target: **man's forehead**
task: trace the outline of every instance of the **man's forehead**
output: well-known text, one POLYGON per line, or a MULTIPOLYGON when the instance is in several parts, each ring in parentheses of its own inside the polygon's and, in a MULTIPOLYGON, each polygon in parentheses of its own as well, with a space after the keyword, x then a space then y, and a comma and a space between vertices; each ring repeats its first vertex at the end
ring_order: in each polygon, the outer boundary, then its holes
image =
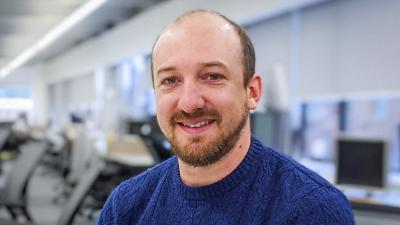
POLYGON ((156 42, 154 46, 153 53, 157 52, 160 43, 169 43, 175 39, 179 37, 194 38, 201 37, 205 37, 213 35, 217 35, 219 38, 223 39, 224 34, 226 34, 225 38, 233 38, 240 42, 237 34, 234 27, 227 21, 220 16, 211 14, 206 12, 197 12, 192 14, 186 15, 178 19, 167 26, 160 35, 156 42))
POLYGON ((187 24, 197 23, 205 25, 210 25, 219 26, 221 27, 226 26, 226 28, 228 28, 232 27, 229 21, 218 15, 207 12, 193 12, 195 13, 190 13, 182 16, 180 17, 169 25, 167 26, 177 26, 187 24))
POLYGON ((152 57, 152 65, 153 75, 158 73, 159 69, 166 67, 198 64, 202 62, 216 61, 223 62, 224 66, 242 62, 236 62, 241 56, 242 51, 240 38, 234 26, 227 20, 220 16, 202 12, 198 13, 184 15, 166 27, 157 40, 153 48, 152 57))
MULTIPOLYGON (((196 33, 196 31, 200 32, 204 31, 227 32, 231 32, 235 33, 234 27, 227 21, 221 17, 216 15, 205 12, 195 12, 195 13, 184 15, 168 25, 159 36, 158 43, 162 39, 170 37, 181 33, 188 34, 191 32, 196 33)), ((203 34, 206 35, 206 33, 203 34)))

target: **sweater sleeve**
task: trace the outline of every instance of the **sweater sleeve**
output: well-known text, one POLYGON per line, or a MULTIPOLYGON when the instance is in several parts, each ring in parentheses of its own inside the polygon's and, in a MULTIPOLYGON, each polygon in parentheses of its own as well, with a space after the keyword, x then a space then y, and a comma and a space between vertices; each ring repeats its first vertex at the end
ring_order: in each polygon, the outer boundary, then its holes
POLYGON ((97 221, 97 225, 122 225, 129 221, 124 221, 125 217, 121 215, 123 215, 123 213, 129 210, 132 204, 127 204, 127 200, 128 201, 135 197, 134 189, 130 183, 135 183, 135 179, 131 179, 122 183, 115 188, 110 195, 104 205, 101 211, 97 221))
POLYGON ((97 221, 97 225, 113 225, 114 223, 114 217, 115 217, 113 208, 113 203, 115 198, 116 192, 116 190, 114 190, 108 198, 103 207, 101 211, 97 221))
POLYGON ((318 189, 313 191, 306 196, 302 199, 298 201, 298 206, 296 210, 295 216, 289 221, 284 225, 355 225, 354 218, 350 204, 343 194, 336 190, 327 190, 323 188, 318 189))

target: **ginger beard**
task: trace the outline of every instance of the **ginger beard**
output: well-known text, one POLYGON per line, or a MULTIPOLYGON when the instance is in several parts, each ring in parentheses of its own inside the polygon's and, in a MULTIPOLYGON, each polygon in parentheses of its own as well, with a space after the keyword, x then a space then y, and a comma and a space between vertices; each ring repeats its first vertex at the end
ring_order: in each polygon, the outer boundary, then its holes
POLYGON ((172 127, 172 134, 168 135, 168 138, 171 144, 173 152, 184 162, 195 167, 205 167, 218 161, 231 151, 241 135, 241 132, 245 126, 248 119, 249 111, 247 105, 243 111, 239 121, 226 121, 225 128, 223 130, 222 118, 216 110, 205 110, 201 109, 189 114, 182 111, 175 113, 170 120, 170 124, 172 127), (188 143, 184 144, 179 141, 176 134, 176 129, 179 129, 177 121, 180 119, 194 119, 201 117, 208 117, 215 121, 213 126, 217 126, 219 134, 214 138, 205 135, 201 135, 191 138, 188 143))

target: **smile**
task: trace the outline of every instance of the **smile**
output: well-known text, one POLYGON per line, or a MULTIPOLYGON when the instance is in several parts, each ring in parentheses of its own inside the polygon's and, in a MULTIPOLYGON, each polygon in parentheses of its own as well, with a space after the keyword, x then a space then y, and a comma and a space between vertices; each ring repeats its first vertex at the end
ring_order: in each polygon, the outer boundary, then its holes
POLYGON ((211 121, 212 120, 208 120, 206 121, 202 121, 198 123, 194 124, 191 124, 186 122, 182 123, 185 127, 196 128, 200 128, 200 127, 208 125, 211 121))
POLYGON ((207 131, 207 130, 211 128, 211 127, 215 122, 215 120, 204 120, 200 121, 184 121, 178 122, 179 127, 186 133, 188 134, 195 135, 200 134, 207 131))

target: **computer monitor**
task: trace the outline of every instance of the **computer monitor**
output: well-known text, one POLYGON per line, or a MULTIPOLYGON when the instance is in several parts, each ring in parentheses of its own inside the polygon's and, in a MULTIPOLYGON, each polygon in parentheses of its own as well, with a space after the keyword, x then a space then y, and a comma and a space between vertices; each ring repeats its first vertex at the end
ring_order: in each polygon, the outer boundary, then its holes
POLYGON ((157 119, 154 115, 146 120, 142 121, 128 121, 128 134, 134 134, 139 135, 146 140, 149 140, 157 153, 161 160, 167 159, 172 156, 171 148, 170 144, 164 135, 158 124, 157 119))
POLYGON ((146 129, 144 129, 144 127, 146 124, 146 122, 144 121, 128 121, 128 134, 131 134, 142 135, 144 131, 146 131, 146 129))
POLYGON ((371 189, 382 188, 386 187, 386 144, 385 140, 353 137, 340 137, 337 139, 336 154, 336 185, 354 186, 371 189))

